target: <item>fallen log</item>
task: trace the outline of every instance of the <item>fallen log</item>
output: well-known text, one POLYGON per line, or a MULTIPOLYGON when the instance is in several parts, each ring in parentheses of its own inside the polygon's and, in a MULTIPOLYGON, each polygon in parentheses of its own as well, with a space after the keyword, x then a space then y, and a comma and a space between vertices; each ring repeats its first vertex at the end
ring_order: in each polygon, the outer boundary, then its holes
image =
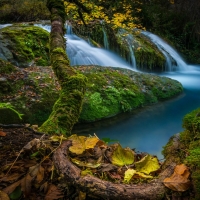
POLYGON ((168 177, 173 173, 174 167, 177 165, 173 162, 162 171, 157 179, 155 179, 148 183, 134 184, 119 184, 103 180, 91 175, 81 176, 81 169, 80 169, 70 161, 68 154, 68 150, 71 145, 71 140, 66 140, 68 141, 63 142, 59 148, 55 152, 53 157, 54 163, 59 173, 63 175, 66 181, 71 184, 79 190, 100 199, 110 199, 131 200, 135 199, 152 200, 157 200, 161 199, 165 196, 166 188, 163 183, 163 180, 168 177))

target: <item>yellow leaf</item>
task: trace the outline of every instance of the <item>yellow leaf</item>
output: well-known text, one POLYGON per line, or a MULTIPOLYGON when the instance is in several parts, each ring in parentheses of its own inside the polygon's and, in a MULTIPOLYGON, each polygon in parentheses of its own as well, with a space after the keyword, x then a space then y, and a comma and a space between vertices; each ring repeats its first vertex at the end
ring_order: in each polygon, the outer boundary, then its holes
POLYGON ((67 140, 67 138, 65 137, 62 136, 64 135, 58 136, 59 135, 54 135, 50 137, 51 140, 55 142, 60 142, 62 140, 67 140))
POLYGON ((78 155, 82 154, 86 149, 94 148, 97 143, 99 140, 98 138, 94 136, 95 137, 90 137, 86 138, 85 136, 81 136, 73 135, 68 138, 71 140, 72 140, 72 146, 68 149, 73 153, 74 153, 78 155))
POLYGON ((135 163, 136 170, 140 172, 142 172, 146 174, 150 174, 152 172, 157 171, 160 167, 158 160, 156 157, 152 157, 152 156, 148 154, 149 155, 147 155, 139 161, 135 163))
POLYGON ((138 175, 142 178, 153 178, 153 176, 149 175, 145 175, 144 173, 140 172, 139 172, 134 173, 138 175))
POLYGON ((134 154, 132 150, 128 148, 124 149, 122 148, 120 144, 118 144, 117 147, 113 153, 112 158, 112 164, 119 166, 129 165, 133 163, 134 161, 134 154))
POLYGON ((74 158, 71 158, 71 161, 77 165, 81 167, 96 168, 100 166, 101 164, 102 157, 101 157, 94 163, 84 162, 74 158))
POLYGON ((90 137, 86 139, 85 144, 85 148, 87 149, 94 148, 96 144, 99 140, 97 137, 90 137))
POLYGON ((125 183, 129 183, 131 179, 136 172, 137 171, 133 169, 129 169, 125 171, 124 180, 125 183))
POLYGON ((73 135, 68 138, 71 140, 72 140, 72 146, 70 146, 69 150, 73 153, 77 154, 78 155, 82 154, 85 150, 85 141, 86 137, 85 136, 81 136, 73 135))
POLYGON ((165 178, 163 182, 165 186, 175 191, 183 192, 189 189, 191 185, 190 180, 189 182, 188 178, 190 174, 190 173, 187 167, 183 164, 179 165, 177 165, 174 170, 174 172, 170 177, 166 178, 165 178))

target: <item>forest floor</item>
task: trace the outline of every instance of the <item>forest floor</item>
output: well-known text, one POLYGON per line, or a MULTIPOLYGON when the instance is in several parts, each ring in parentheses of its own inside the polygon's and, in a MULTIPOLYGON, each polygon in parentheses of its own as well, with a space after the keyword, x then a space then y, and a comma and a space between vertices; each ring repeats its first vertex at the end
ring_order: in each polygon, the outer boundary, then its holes
MULTIPOLYGON (((56 140, 62 138, 62 136, 49 136, 35 131, 34 127, 28 127, 25 125, 4 125, 0 124, 0 200, 54 200, 58 199, 67 200, 88 200, 95 199, 90 196, 86 196, 86 193, 79 191, 73 186, 69 184, 66 180, 62 179, 62 174, 59 174, 55 169, 52 157, 54 152, 60 147, 62 141, 56 140)), ((182 197, 173 192, 171 195, 172 199, 189 200, 188 195, 182 197)), ((116 178, 121 179, 121 175, 117 172, 116 174, 108 173, 116 178)), ((105 170, 108 168, 108 163, 106 163, 105 170)), ((137 157, 142 155, 137 153, 137 157)), ((159 169, 156 176, 160 173, 159 169)))
POLYGON ((56 173, 52 160, 52 154, 59 145, 55 143, 50 145, 49 140, 49 136, 38 133, 33 130, 22 125, 17 127, 8 126, 6 127, 0 125, 0 199, 5 200, 13 199, 44 200, 63 199, 72 199, 76 196, 76 192, 71 188, 67 192, 65 183, 63 186, 59 180, 59 174, 56 173), (36 148, 42 140, 44 147, 36 148), (64 196, 67 198, 62 198, 64 196))

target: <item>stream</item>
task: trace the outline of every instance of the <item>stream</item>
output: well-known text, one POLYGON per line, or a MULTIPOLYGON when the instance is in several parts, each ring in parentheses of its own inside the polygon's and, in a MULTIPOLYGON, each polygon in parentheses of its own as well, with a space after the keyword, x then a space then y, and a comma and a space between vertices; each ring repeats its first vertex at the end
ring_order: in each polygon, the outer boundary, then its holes
MULTIPOLYGON (((162 148, 168 141, 171 136, 182 131, 182 120, 184 115, 199 107, 200 107, 200 66, 196 65, 189 65, 184 62, 179 54, 159 37, 151 33, 147 32, 146 34, 163 52, 163 54, 167 56, 167 61, 166 65, 169 70, 168 72, 155 74, 161 76, 165 76, 177 80, 182 83, 184 90, 182 94, 175 98, 139 109, 136 110, 130 113, 124 113, 108 119, 97 122, 84 125, 81 128, 76 126, 73 132, 84 135, 93 135, 94 133, 100 138, 108 138, 118 140, 123 147, 129 147, 141 152, 146 152, 158 156, 159 160, 163 158, 162 153, 161 155, 162 148), (174 67, 171 60, 172 57, 179 66, 179 70, 173 71, 174 67)), ((127 68, 136 71, 131 65, 114 53, 102 48, 97 48, 91 45, 89 41, 85 41, 72 33, 70 26, 65 36, 67 39, 67 48, 66 50, 70 60, 70 65, 96 65, 118 67, 127 68)), ((34 24, 43 28, 50 32, 50 26, 48 25, 34 24)), ((1 25, 1 29, 7 25, 1 25)))

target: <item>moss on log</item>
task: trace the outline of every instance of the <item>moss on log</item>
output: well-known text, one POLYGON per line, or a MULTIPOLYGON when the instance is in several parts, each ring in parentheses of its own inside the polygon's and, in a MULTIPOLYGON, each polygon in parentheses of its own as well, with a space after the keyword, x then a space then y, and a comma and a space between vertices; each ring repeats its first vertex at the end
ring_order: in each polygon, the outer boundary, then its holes
POLYGON ((64 5, 62 0, 48 0, 47 5, 51 13, 51 25, 52 27, 50 37, 50 58, 52 67, 61 87, 61 90, 59 98, 53 106, 53 110, 48 119, 48 120, 43 123, 39 130, 43 132, 52 134, 56 132, 59 132, 63 134, 70 135, 74 124, 77 122, 81 111, 83 97, 85 92, 86 82, 86 78, 84 75, 80 74, 70 67, 68 58, 66 54, 65 47, 64 30, 65 14, 64 5))

